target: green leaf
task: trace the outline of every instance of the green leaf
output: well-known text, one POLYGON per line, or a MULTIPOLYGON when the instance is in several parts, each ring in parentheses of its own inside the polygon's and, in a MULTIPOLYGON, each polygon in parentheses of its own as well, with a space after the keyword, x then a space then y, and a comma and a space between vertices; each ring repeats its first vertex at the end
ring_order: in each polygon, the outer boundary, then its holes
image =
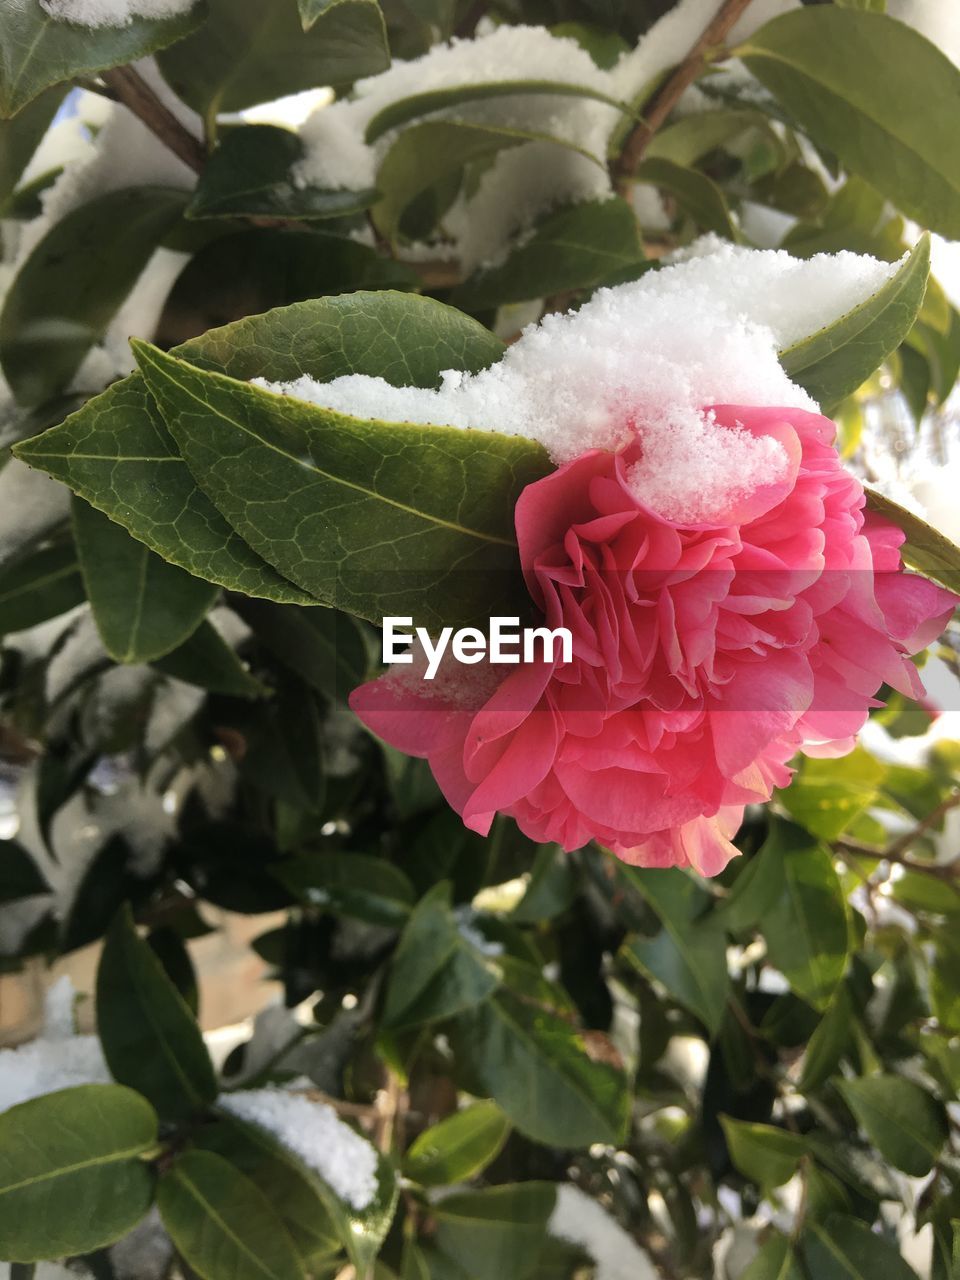
POLYGON ((510 915, 511 923, 532 923, 554 918, 569 909, 576 897, 577 891, 577 878, 569 856, 556 844, 545 844, 537 848, 529 882, 525 894, 510 915))
POLYGON ((66 612, 84 601, 85 593, 75 550, 69 543, 59 543, 39 550, 0 572, 0 635, 22 630, 66 612))
MULTIPOLYGON (((372 215, 378 229, 385 238, 394 242, 402 232, 404 213, 423 195, 443 182, 454 182, 467 164, 490 160, 500 152, 532 141, 549 142, 587 156, 603 168, 600 161, 576 146, 545 134, 522 130, 452 121, 432 121, 414 126, 400 134, 380 164, 376 185, 382 197, 373 208, 372 215)), ((420 235, 432 228, 417 228, 420 235)), ((457 188, 451 187, 451 199, 457 188)))
POLYGON ((801 1137, 784 1129, 764 1124, 750 1123, 727 1116, 720 1116, 732 1161, 741 1173, 762 1188, 776 1188, 789 1181, 796 1171, 807 1148, 801 1137))
POLYGON ((865 1132, 886 1160, 899 1169, 915 1177, 926 1176, 939 1155, 947 1136, 947 1126, 943 1108, 923 1089, 902 1077, 887 1075, 877 1075, 839 1081, 837 1086, 865 1132))
POLYGON ((14 278, 0 314, 0 363, 18 402, 36 406, 62 391, 75 375, 89 349, 102 338, 110 322, 166 232, 181 218, 187 196, 168 188, 132 187, 97 196, 69 212, 47 232, 14 278))
POLYGON ((318 606, 307 609, 248 599, 233 601, 233 606, 267 649, 286 666, 317 691, 332 700, 345 701, 350 692, 366 679, 368 666, 367 653, 357 625, 348 615, 318 606))
POLYGON ((462 936, 450 904, 450 884, 444 881, 439 883, 425 895, 410 914, 391 964, 383 1009, 382 1023, 385 1028, 395 1029, 450 1017, 484 1001, 499 984, 499 972, 462 936))
POLYGON ((473 311, 598 285, 615 274, 643 260, 643 251, 635 215, 629 205, 618 198, 583 203, 551 213, 537 225, 532 235, 499 266, 481 269, 453 291, 450 302, 463 309, 473 311))
POLYGON ((923 300, 929 272, 930 252, 929 236, 923 236, 905 258, 898 270, 880 289, 837 320, 780 352, 781 364, 792 380, 803 386, 827 414, 861 385, 900 344, 912 328, 923 300))
POLYGON ((816 1007, 823 1008, 843 975, 847 963, 848 929, 842 890, 829 851, 812 838, 789 824, 775 822, 761 856, 778 863, 777 895, 768 905, 761 922, 770 962, 783 973, 796 993, 816 1007))
POLYGON ((295 0, 208 0, 209 20, 202 30, 165 51, 157 60, 164 75, 176 94, 207 119, 324 84, 344 85, 386 69, 389 63, 384 22, 378 5, 370 0, 346 0, 331 7, 304 33, 295 0))
POLYGON ((12 1107, 0 1114, 0 1259, 28 1262, 88 1253, 112 1243, 133 1228, 147 1212, 154 1196, 152 1170, 139 1157, 155 1146, 158 1122, 149 1104, 135 1093, 118 1085, 93 1084, 57 1091, 12 1107))
POLYGON ((722 146, 751 128, 760 128, 769 132, 769 122, 762 112, 755 110, 719 107, 713 110, 697 112, 675 121, 657 132, 650 140, 645 153, 648 158, 667 160, 678 166, 692 166, 711 151, 722 146))
POLYGON ((368 123, 365 134, 365 143, 370 146, 385 134, 417 118, 464 104, 498 98, 548 95, 552 97, 571 96, 602 102, 628 114, 633 113, 629 105, 602 93, 587 85, 578 85, 561 81, 521 79, 480 84, 466 84, 425 91, 393 102, 379 111, 368 123))
POLYGON ((864 810, 876 800, 879 786, 885 776, 885 767, 861 747, 841 759, 807 759, 789 786, 777 793, 777 800, 805 830, 827 841, 836 840, 864 810))
POLYGON ((854 1027, 854 1009, 847 986, 841 983, 837 988, 821 1020, 807 1044, 804 1056, 802 1074, 798 1087, 803 1092, 815 1090, 823 1086, 836 1070, 842 1057, 852 1044, 854 1027))
POLYGON ((149 947, 138 935, 128 908, 119 913, 108 932, 98 970, 96 995, 98 1030, 108 1065, 116 1080, 138 1090, 155 1105, 162 1117, 180 1120, 193 1115, 215 1099, 218 1085, 196 1020, 149 947))
POLYGON ((955 591, 960 587, 960 547, 937 529, 915 514, 878 491, 866 486, 867 508, 888 519, 907 535, 900 551, 907 566, 955 591))
MULTIPOLYGON (((115 384, 56 427, 14 447, 19 458, 54 475, 164 558, 202 577, 236 591, 290 603, 311 603, 310 596, 276 573, 238 537, 193 480, 139 374, 115 384)), ((311 300, 213 330, 174 351, 201 367, 221 371, 241 380, 261 376, 282 381, 309 375, 321 381, 356 372, 383 377, 393 385, 438 386, 444 369, 480 370, 502 357, 503 344, 484 327, 455 309, 408 294, 388 292, 311 300)))
POLYGON ((76 543, 88 596, 104 647, 115 661, 123 663, 146 663, 173 651, 194 633, 212 604, 218 588, 161 559, 119 525, 87 503, 75 498, 73 504, 73 521, 76 543))
POLYGON ((192 1271, 207 1280, 304 1280, 305 1272, 284 1224, 257 1185, 225 1160, 210 1152, 193 1150, 180 1155, 160 1180, 157 1199, 161 1218, 176 1247, 192 1271))
POLYGON ((161 658, 153 661, 154 667, 167 675, 212 692, 239 698, 263 698, 270 690, 249 672, 237 654, 211 622, 204 620, 184 642, 161 658))
POLYGON ((807 1280, 798 1260, 795 1256, 789 1240, 784 1235, 776 1234, 766 1240, 745 1270, 739 1274, 738 1280, 807 1280))
POLYGON ((340 913, 390 927, 400 927, 408 919, 415 900, 413 887, 404 871, 385 860, 361 853, 306 853, 282 863, 274 874, 296 898, 308 906, 340 913))
POLYGON ((960 138, 952 125, 952 107, 960 104, 960 72, 938 48, 913 29, 886 15, 815 5, 787 13, 765 24, 735 51, 749 68, 820 146, 836 154, 845 168, 867 180, 908 216, 950 238, 960 238, 960 138))
POLYGON ((0 117, 12 117, 48 87, 112 67, 127 64, 180 39, 200 25, 203 15, 202 3, 178 16, 159 19, 133 18, 127 25, 92 29, 81 25, 55 20, 46 13, 38 0, 15 0, 0 8, 0 117))
POLYGON ((510 1131, 510 1123, 495 1102, 483 1101, 474 1104, 430 1127, 417 1137, 404 1157, 403 1172, 407 1177, 424 1186, 441 1186, 465 1182, 484 1169, 500 1152, 510 1131))
POLYGON ((683 212, 693 219, 699 229, 715 232, 730 241, 738 241, 741 237, 738 229, 732 220, 722 190, 708 177, 699 171, 663 158, 651 158, 643 161, 636 170, 636 178, 638 182, 654 185, 672 195, 683 212))
POLYGON ((36 862, 24 848, 14 840, 3 838, 0 842, 0 905, 36 895, 52 893, 51 888, 40 871, 36 862))
POLYGON ((247 125, 227 132, 206 164, 186 212, 187 218, 260 217, 293 218, 303 220, 335 218, 363 211, 377 199, 375 190, 349 191, 297 186, 292 179, 292 169, 303 158, 304 148, 299 136, 288 129, 270 125, 247 125))
POLYGON ((842 1215, 832 1215, 823 1223, 808 1218, 800 1243, 801 1253, 809 1275, 817 1280, 896 1280, 918 1280, 917 1273, 903 1260, 897 1247, 877 1235, 864 1222, 842 1215))
MULTIPOLYGON (((66 86, 56 86, 45 91, 20 111, 12 119, 0 118, 0 209, 5 210, 6 202, 16 188, 21 177, 53 119, 66 93, 66 86)), ((0 26, 4 20, 0 16, 0 26)))
POLYGON ((714 1035, 724 1019, 730 987, 726 959, 726 938, 722 923, 712 916, 693 919, 705 896, 685 872, 673 870, 632 874, 630 878, 662 921, 663 928, 653 939, 635 938, 624 946, 624 957, 664 985, 672 997, 696 1015, 714 1035))
POLYGON ((503 1276, 525 1276, 535 1264, 546 1242, 547 1224, 555 1206, 556 1192, 553 1183, 531 1182, 508 1184, 446 1197, 434 1209, 436 1228, 433 1244, 439 1254, 461 1268, 474 1280, 503 1280, 503 1276))
POLYGON ((141 369, 194 477, 235 530, 275 568, 321 601, 378 623, 386 614, 415 615, 419 625, 475 621, 489 615, 492 582, 504 609, 512 587, 519 605, 524 600, 513 528, 515 502, 525 485, 545 474, 549 464, 541 446, 521 438, 463 432, 455 428, 360 420, 191 366, 144 343, 133 343, 141 369))
POLYGON ((469 1092, 493 1097, 518 1130, 537 1142, 569 1149, 583 1149, 594 1143, 620 1143, 626 1128, 631 1100, 623 1072, 606 1061, 591 1059, 586 1042, 571 1021, 570 1011, 557 1009, 545 999, 546 993, 516 992, 504 984, 491 998, 457 1018, 450 1029, 458 1064, 469 1092))

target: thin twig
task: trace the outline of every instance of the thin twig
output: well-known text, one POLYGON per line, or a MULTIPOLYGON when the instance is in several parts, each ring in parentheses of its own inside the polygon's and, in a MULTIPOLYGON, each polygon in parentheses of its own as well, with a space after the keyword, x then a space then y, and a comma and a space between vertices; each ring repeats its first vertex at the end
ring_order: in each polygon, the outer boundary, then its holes
POLYGON ((653 96, 644 111, 644 117, 629 134, 615 164, 615 177, 621 190, 635 173, 652 138, 667 119, 681 97, 703 70, 711 53, 723 45, 729 33, 752 0, 725 0, 719 10, 692 47, 686 57, 653 96))
POLYGON ((960 805, 960 790, 955 790, 948 795, 933 811, 924 818, 909 832, 897 840, 889 847, 884 856, 890 861, 897 861, 911 846, 920 837, 931 828, 935 826, 953 809, 960 805))
POLYGON ((202 143, 184 126, 133 68, 126 66, 104 71, 101 77, 106 87, 116 95, 117 100, 127 107, 171 151, 197 173, 202 172, 206 159, 206 151, 202 143))
POLYGON ((947 813, 960 806, 960 789, 952 792, 929 814, 917 823, 912 829, 885 848, 879 848, 851 838, 841 837, 833 843, 840 854, 845 852, 898 865, 912 871, 920 872, 953 884, 960 880, 960 857, 949 863, 924 862, 908 856, 908 852, 915 842, 945 817, 947 813))

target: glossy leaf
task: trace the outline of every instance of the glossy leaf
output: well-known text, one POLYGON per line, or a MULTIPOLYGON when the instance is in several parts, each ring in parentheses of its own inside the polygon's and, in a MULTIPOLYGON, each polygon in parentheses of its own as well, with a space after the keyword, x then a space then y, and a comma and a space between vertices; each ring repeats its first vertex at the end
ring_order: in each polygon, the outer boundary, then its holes
POLYGON ((185 1003, 149 947, 138 935, 128 909, 118 914, 107 936, 97 975, 97 1013, 99 1034, 110 1071, 118 1081, 136 1089, 149 1099, 164 1118, 185 1119, 215 1099, 217 1087, 212 1067, 200 1030, 185 1003))
POLYGON ((270 125, 248 125, 227 132, 206 164, 185 214, 189 218, 260 217, 294 218, 298 220, 322 220, 361 212, 372 204, 376 197, 375 190, 353 191, 302 187, 293 181, 292 170, 303 158, 303 145, 298 135, 288 129, 270 125))
POLYGON ((158 1205, 164 1226, 190 1269, 206 1280, 237 1280, 240 1276, 252 1280, 303 1280, 306 1271, 280 1218, 257 1185, 220 1156, 204 1151, 188 1151, 180 1155, 161 1179, 158 1191, 158 1205))
POLYGON ((960 547, 944 534, 911 511, 874 489, 866 487, 867 507, 892 522, 907 535, 901 549, 902 558, 908 566, 939 582, 954 591, 960 590, 960 547))
POLYGON ((0 1114, 0 1259, 27 1262, 91 1252, 114 1242, 134 1227, 147 1212, 153 1199, 153 1174, 141 1157, 157 1143, 157 1119, 147 1101, 120 1085, 93 1084, 57 1091, 12 1107, 0 1114))
POLYGON ((194 477, 236 531, 270 564, 319 600, 378 623, 386 613, 416 615, 419 625, 476 620, 488 614, 493 581, 502 594, 524 599, 513 529, 514 506, 523 487, 549 469, 544 449, 530 441, 485 432, 481 438, 454 428, 364 421, 193 367, 142 343, 134 343, 140 367, 194 477))
POLYGON ((860 175, 918 222, 949 237, 960 238, 960 139, 943 104, 960 102, 960 72, 941 51, 918 32, 886 15, 827 6, 812 6, 781 15, 761 27, 736 51, 748 67, 821 147, 833 152, 850 172, 860 175))
POLYGON ((471 1105, 432 1126, 419 1135, 410 1147, 404 1159, 403 1170, 406 1176, 423 1186, 441 1186, 465 1182, 485 1168, 499 1153, 510 1131, 510 1122, 494 1102, 482 1101, 471 1105))
POLYGON ((118 663, 146 663, 176 649, 195 631, 212 604, 218 588, 165 561, 133 538, 125 529, 82 500, 74 499, 73 520, 76 543, 88 596, 104 647, 118 663))
POLYGON ((879 290, 834 322, 780 352, 780 361, 789 376, 806 389, 827 413, 862 384, 900 344, 912 328, 922 302, 929 272, 929 236, 920 239, 896 272, 879 290))
POLYGON ((832 1215, 824 1223, 809 1219, 800 1243, 800 1250, 808 1273, 820 1280, 885 1280, 918 1280, 917 1274, 903 1259, 897 1246, 879 1237, 864 1223, 852 1217, 832 1215))
POLYGON ((147 263, 164 234, 181 218, 187 197, 168 188, 131 187, 99 195, 65 214, 42 238, 18 272, 6 296, 0 316, 0 364, 19 403, 37 405, 61 392, 75 375, 89 349, 101 339, 109 323, 147 263))
POLYGON ((643 251, 635 215, 627 203, 618 198, 586 202, 552 213, 539 223, 530 237, 513 250, 502 265, 480 270, 452 292, 452 304, 467 310, 477 310, 574 290, 594 287, 643 260, 643 251))
POLYGON ((326 84, 343 85, 385 69, 390 64, 383 18, 378 5, 370 0, 348 0, 329 7, 305 34, 295 0, 275 0, 267 5, 260 0, 208 0, 209 20, 203 29, 165 52, 157 59, 166 80, 183 100, 208 119, 219 113, 239 111, 256 104, 326 84))
POLYGON ((66 542, 41 549, 0 572, 0 635, 22 630, 66 612, 84 601, 85 593, 75 549, 66 542))
POLYGON ((775 1188, 789 1181, 796 1171, 806 1149, 801 1137, 784 1129, 764 1124, 753 1124, 726 1116, 720 1116, 733 1163, 742 1174, 763 1188, 775 1188))
POLYGON ((13 0, 0 8, 0 118, 14 116, 48 87, 112 67, 127 64, 180 39, 199 25, 203 17, 203 6, 200 2, 184 14, 158 19, 135 18, 126 25, 104 27, 92 32, 89 27, 52 19, 37 0, 13 0))
POLYGON ((840 1081, 837 1085, 861 1126, 881 1153, 891 1164, 914 1177, 921 1177, 928 1173, 941 1150, 947 1135, 946 1119, 942 1108, 927 1092, 908 1080, 893 1075, 875 1075, 840 1081))

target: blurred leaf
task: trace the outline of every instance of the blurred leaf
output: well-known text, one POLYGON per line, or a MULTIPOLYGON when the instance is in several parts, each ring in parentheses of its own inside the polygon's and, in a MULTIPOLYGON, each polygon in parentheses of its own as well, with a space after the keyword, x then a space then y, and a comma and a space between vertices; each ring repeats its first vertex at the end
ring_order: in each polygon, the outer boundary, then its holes
POLYGON ((481 452, 469 434, 459 429, 358 419, 199 369, 135 340, 134 349, 148 385, 198 482, 233 527, 270 563, 320 600, 374 621, 408 607, 422 625, 475 621, 487 614, 492 590, 500 606, 513 588, 519 602, 526 593, 520 577, 513 524, 515 502, 524 485, 542 476, 549 465, 543 447, 527 440, 487 433, 481 452))
POLYGON ((132 1229, 146 1213, 153 1199, 153 1175, 148 1165, 138 1157, 152 1148, 157 1140, 157 1119, 148 1103, 132 1091, 117 1085, 92 1084, 56 1091, 9 1108, 0 1117, 0 1258, 25 1262, 87 1253, 111 1244, 132 1229))
POLYGON ((762 1188, 774 1188, 783 1185, 794 1175, 807 1148, 801 1137, 784 1129, 764 1124, 752 1124, 721 1115, 721 1121, 733 1163, 741 1173, 762 1188))
POLYGON ((212 1152, 193 1150, 181 1153, 160 1180, 157 1200, 163 1224, 189 1267, 205 1280, 251 1280, 303 1280, 305 1271, 281 1219, 255 1183, 212 1152))
POLYGON ((51 889, 33 857, 18 843, 11 839, 0 839, 0 905, 36 895, 52 893, 51 889))
POLYGON ((152 664, 157 669, 180 680, 222 695, 251 699, 264 697, 270 690, 250 674, 234 650, 211 622, 204 620, 185 641, 152 664))
POLYGON ((347 614, 319 606, 307 609, 250 599, 239 599, 233 602, 234 608, 270 652, 314 689, 333 701, 345 701, 350 692, 363 681, 367 673, 367 653, 357 625, 347 614))
POLYGON ((125 25, 104 27, 93 30, 86 26, 52 19, 37 0, 15 0, 0 9, 0 117, 13 117, 48 87, 105 69, 130 63, 180 39, 200 25, 204 7, 199 3, 186 13, 171 17, 153 19, 134 17, 125 25))
POLYGON ((902 1258, 896 1245, 882 1239, 865 1224, 852 1217, 834 1215, 824 1222, 808 1221, 800 1242, 801 1253, 809 1274, 820 1280, 889 1280, 918 1280, 917 1274, 902 1258))
POLYGON ((806 1048, 803 1063, 803 1071, 798 1087, 803 1092, 815 1090, 823 1086, 838 1067, 840 1060, 852 1043, 854 1012, 847 985, 841 983, 837 988, 806 1048))
POLYGON ((160 963, 165 973, 181 996, 192 1014, 197 1017, 199 1006, 199 991, 196 973, 184 938, 173 927, 163 926, 151 930, 146 939, 147 944, 160 963))
POLYGON ((643 260, 643 251, 635 214, 625 201, 615 198, 579 204, 550 213, 519 246, 512 251, 502 265, 481 269, 453 291, 450 302, 461 309, 472 311, 599 285, 613 274, 643 260))
POLYGON ((68 543, 59 543, 36 551, 7 568, 0 570, 0 635, 25 629, 69 611, 85 600, 84 587, 74 547, 68 543))
POLYGON ((166 51, 157 59, 164 76, 177 95, 207 119, 322 85, 346 85, 359 78, 381 72, 390 64, 383 18, 378 5, 371 0, 347 0, 332 6, 304 33, 295 0, 208 0, 209 20, 201 30, 166 51))
POLYGON ((143 663, 159 658, 177 648, 195 631, 216 597, 218 588, 165 561, 135 539, 123 528, 86 502, 73 499, 73 522, 79 558, 89 599, 104 647, 118 663, 143 663))
MULTIPOLYGON (((11 118, 0 117, 0 209, 8 216, 7 201, 16 188, 23 174, 59 108, 67 90, 63 84, 46 90, 11 118)), ((0 16, 0 33, 4 19, 0 16)))
POLYGON ((916 348, 905 342, 899 347, 900 371, 900 387, 915 422, 918 426, 929 406, 931 386, 931 374, 929 362, 916 348))
POLYGON ((715 232, 724 238, 735 242, 740 240, 739 228, 732 221, 722 189, 708 177, 700 171, 664 158, 650 158, 643 161, 636 170, 636 181, 656 186, 673 197, 682 211, 696 223, 698 229, 715 232))
POLYGON ((736 1280, 807 1280, 800 1263, 794 1254, 789 1240, 784 1235, 774 1234, 764 1241, 755 1257, 736 1280))
POLYGON ((225 134, 205 166, 185 213, 186 218, 270 217, 303 220, 335 218, 363 211, 377 198, 374 190, 347 191, 301 186, 293 181, 292 170, 304 157, 303 143, 297 134, 286 128, 255 124, 235 128, 225 134))
POLYGON ((139 937, 128 909, 119 913, 107 936, 97 974, 97 1007, 98 1029, 107 1062, 115 1078, 144 1094, 165 1118, 186 1119, 216 1098, 217 1086, 210 1060, 200 1031, 190 1011, 147 944, 139 937))
POLYGON ((280 864, 275 874, 296 898, 308 906, 351 916, 388 927, 401 927, 408 918, 415 901, 414 889, 404 872, 386 860, 356 853, 317 853, 303 854, 280 864))
POLYGON ((554 1185, 541 1182, 526 1182, 513 1185, 503 1185, 446 1197, 435 1207, 436 1229, 433 1242, 436 1251, 459 1267, 474 1280, 502 1280, 506 1276, 525 1276, 534 1265, 545 1243, 548 1220, 554 1208, 556 1195, 554 1185))
POLYGON ((70 210, 46 232, 17 274, 6 295, 0 315, 0 364, 18 402, 35 406, 62 391, 74 377, 89 349, 103 337, 108 325, 146 265, 164 234, 180 219, 187 198, 181 193, 164 187, 130 187, 100 195, 70 210))
MULTIPOLYGON (((102 937, 124 902, 149 891, 149 883, 135 877, 130 869, 132 851, 126 840, 119 834, 107 839, 85 868, 61 927, 60 950, 65 953, 84 947, 102 937)), ((64 790, 53 798, 58 808, 80 786, 95 761, 88 756, 81 761, 72 774, 66 771, 50 782, 59 782, 64 790)), ((49 810, 49 821, 55 813, 49 810)))
POLYGON ((900 553, 906 565, 956 591, 960 585, 960 547, 923 519, 873 488, 866 486, 867 509, 887 518, 907 535, 900 553))
POLYGON ((631 47, 622 36, 601 26, 587 22, 565 21, 551 25, 550 30, 554 36, 573 40, 589 53, 595 64, 602 69, 610 70, 631 47))
POLYGON ((838 1081, 838 1087, 862 1127, 881 1154, 897 1168, 915 1177, 921 1177, 928 1173, 939 1155, 947 1136, 947 1126, 943 1108, 920 1087, 901 1077, 889 1075, 877 1075, 838 1081))
POLYGON ((465 1182, 480 1172, 499 1154, 510 1131, 510 1123, 495 1102, 482 1101, 473 1104, 432 1126, 419 1135, 411 1145, 404 1158, 403 1171, 406 1176, 423 1186, 441 1186, 465 1182))
POLYGON ((897 271, 881 288, 831 324, 780 351, 780 361, 788 375, 807 390, 827 413, 862 384, 900 344, 912 328, 923 298, 929 271, 930 241, 925 235, 916 244, 897 271))
POLYGON ((577 893, 577 879, 569 857, 558 845, 548 844, 537 847, 530 880, 523 897, 511 913, 510 918, 512 923, 529 923, 552 919, 566 911, 571 905, 577 893))
POLYGON ((697 112, 674 121, 656 133, 650 140, 645 153, 648 158, 668 161, 675 165, 687 167, 694 165, 711 151, 734 139, 750 128, 770 129, 767 118, 758 110, 719 107, 713 110, 697 112))
POLYGON ((879 785, 885 775, 885 766, 860 747, 843 758, 826 760, 810 759, 804 760, 800 770, 788 787, 777 793, 777 800, 806 831, 831 842, 841 835, 856 817, 876 800, 879 785))
POLYGON ((751 72, 767 87, 817 143, 835 153, 846 168, 870 182, 909 217, 949 237, 960 238, 960 140, 941 104, 960 101, 960 72, 938 48, 913 29, 886 15, 815 5, 786 13, 765 24, 736 50, 751 72))
MULTIPOLYGON (((292 603, 310 603, 310 597, 271 569, 231 528, 197 485, 182 459, 139 374, 117 383, 57 427, 16 447, 17 453, 28 463, 54 475, 164 558, 208 580, 244 593, 292 603), (156 482, 162 467, 163 484, 156 482)), ((322 381, 350 373, 367 373, 400 385, 437 386, 443 369, 456 368, 474 372, 499 359, 504 345, 474 320, 431 300, 390 292, 314 300, 237 322, 184 345, 176 353, 205 368, 220 370, 242 380, 264 375, 276 380, 292 380, 306 374, 322 381)))

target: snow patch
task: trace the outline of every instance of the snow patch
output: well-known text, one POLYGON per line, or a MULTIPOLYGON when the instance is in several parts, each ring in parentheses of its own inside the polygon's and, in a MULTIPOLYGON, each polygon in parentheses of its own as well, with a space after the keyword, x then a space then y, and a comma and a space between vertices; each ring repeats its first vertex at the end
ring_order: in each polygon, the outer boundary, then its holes
POLYGON ((186 13, 193 7, 195 0, 40 0, 42 8, 54 19, 90 28, 119 27, 130 25, 136 18, 149 19, 167 19, 186 13))
POLYGON ((563 1183, 557 1187, 556 1206, 549 1223, 549 1230, 552 1235, 585 1248, 597 1265, 596 1280, 656 1280, 657 1274, 647 1254, 639 1248, 632 1238, 597 1202, 573 1184, 563 1183))

